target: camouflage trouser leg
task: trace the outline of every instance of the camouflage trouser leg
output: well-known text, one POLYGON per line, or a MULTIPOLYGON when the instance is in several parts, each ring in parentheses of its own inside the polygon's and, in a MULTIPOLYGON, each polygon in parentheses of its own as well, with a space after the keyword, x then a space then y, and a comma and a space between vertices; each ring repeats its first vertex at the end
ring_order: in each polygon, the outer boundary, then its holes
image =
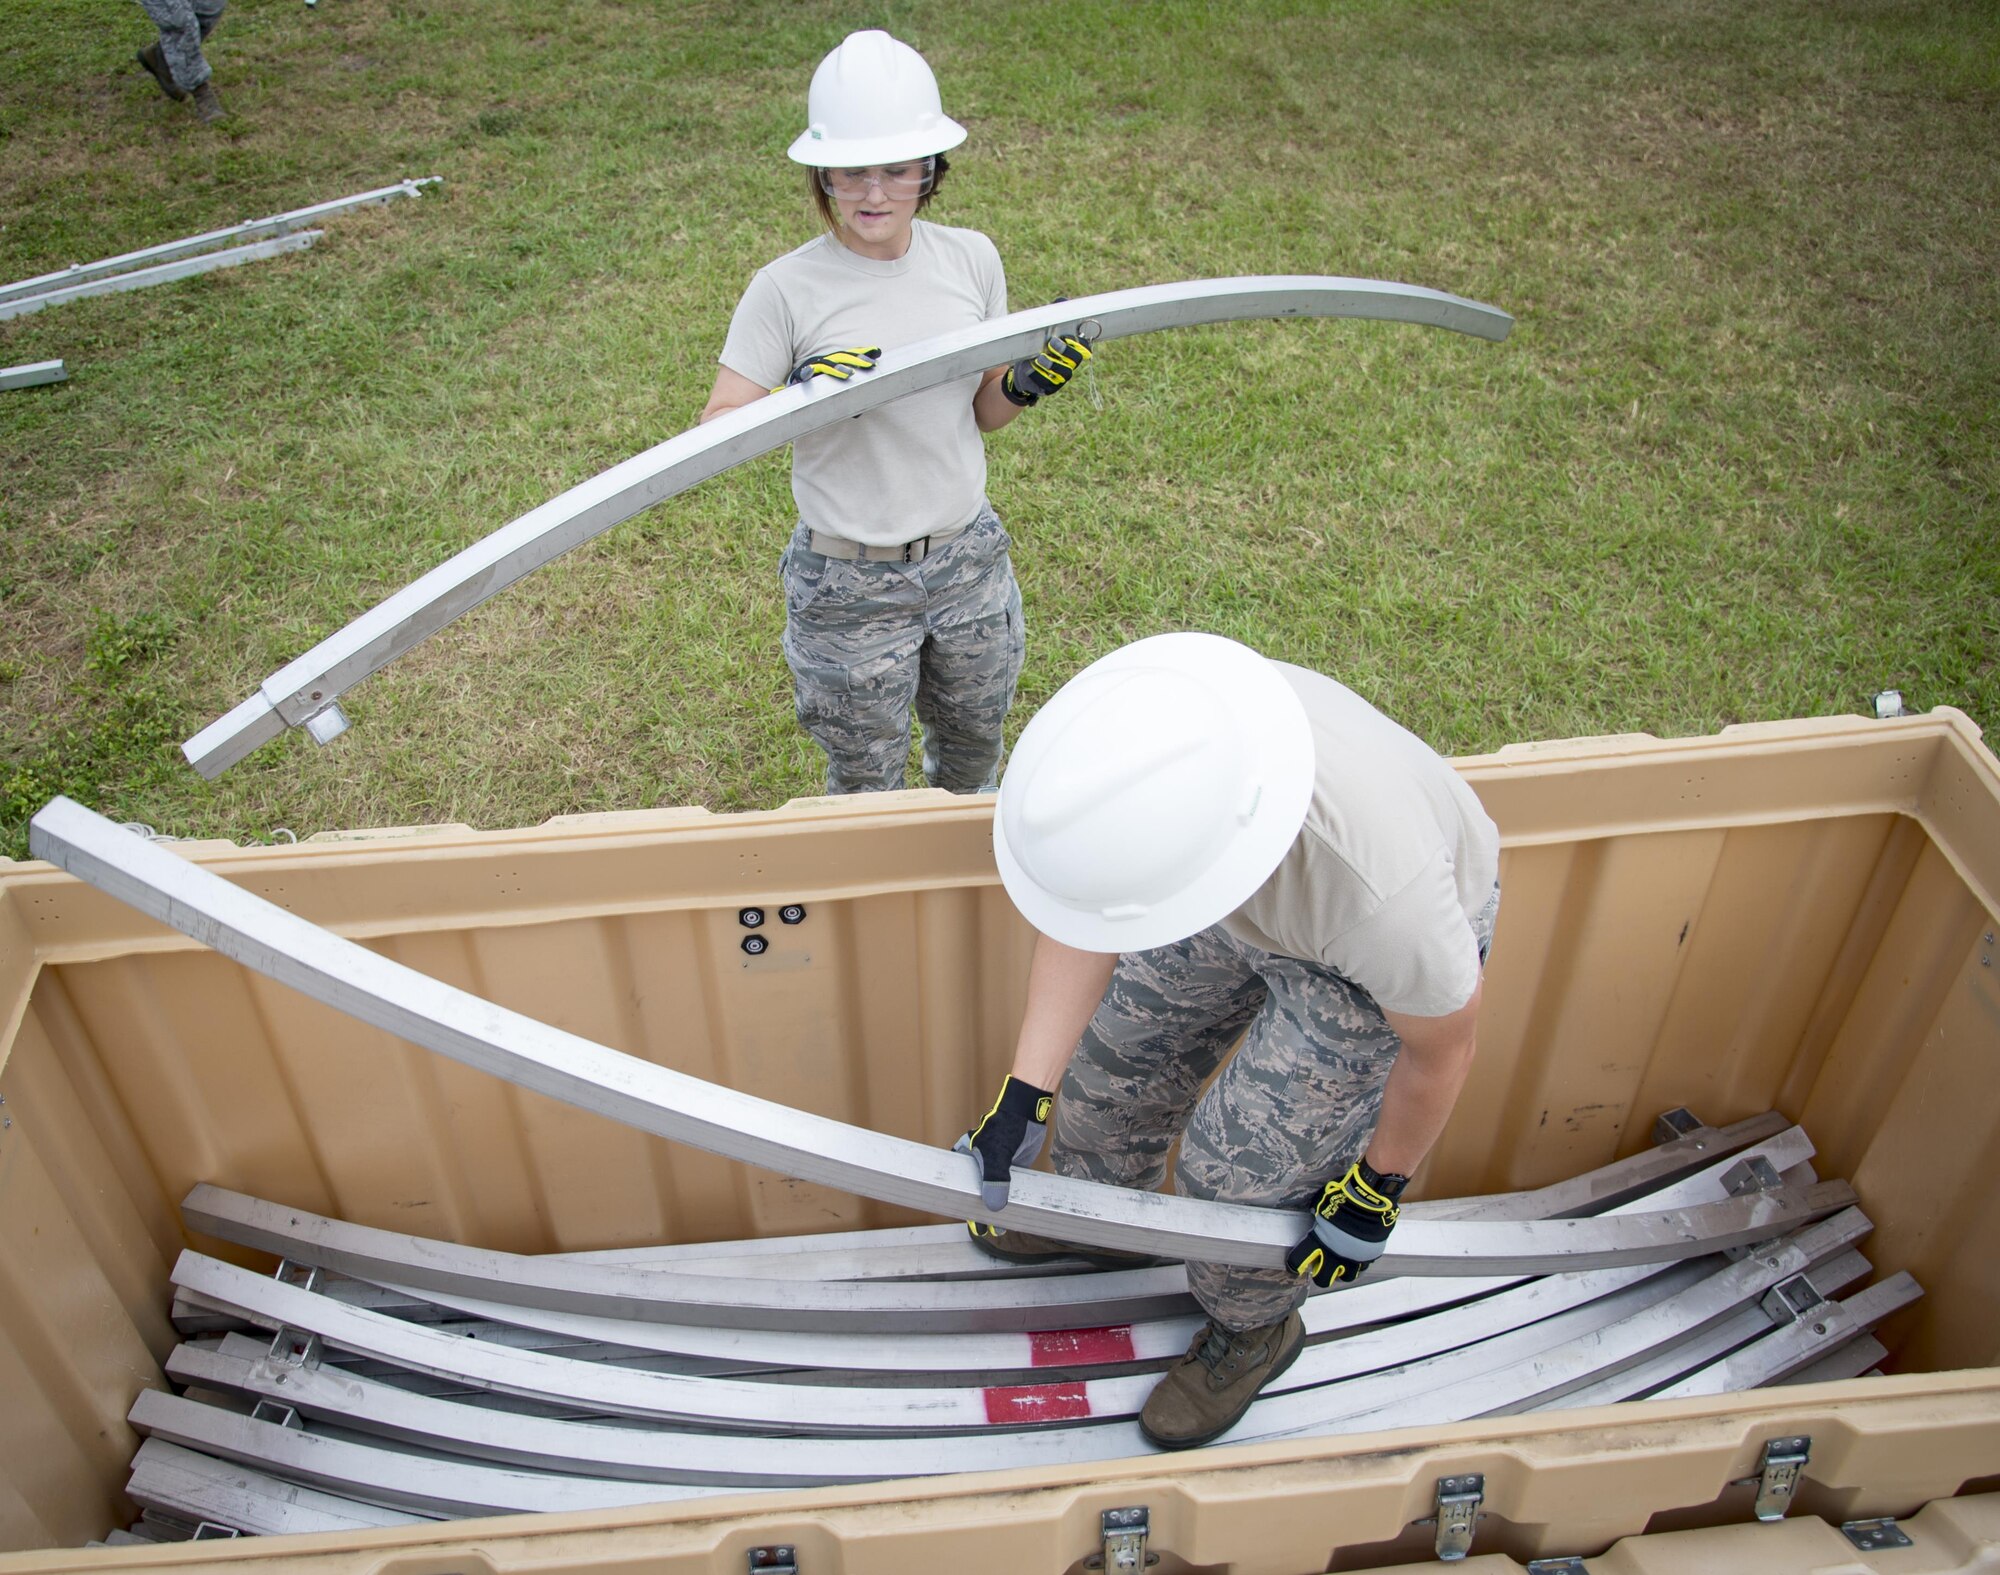
POLYGON ((139 0, 159 33, 162 55, 175 84, 188 93, 208 80, 212 73, 200 47, 201 43, 213 30, 224 8, 224 0, 139 0))
POLYGON ((890 791, 904 786, 913 709, 925 726, 924 773, 930 784, 958 792, 989 791, 997 781, 1003 726, 1025 655, 1021 605, 1002 524, 989 506, 964 531, 917 564, 831 559, 812 551, 807 527, 798 526, 781 564, 788 611, 784 642, 800 723, 828 755, 827 793, 890 791))
MULTIPOLYGON (((1191 1197, 1305 1209, 1327 1181, 1361 1156, 1374 1131, 1387 1078, 1401 1044, 1369 994, 1330 969, 1245 946, 1217 926, 1172 946, 1124 956, 1064 1078, 1053 1119, 1051 1164, 1061 1174, 1151 1190, 1164 1179, 1167 1151, 1179 1135, 1176 1190, 1191 1197), (1246 1024, 1243 1042, 1204 1094, 1203 1085, 1246 1024)), ((1272 1323, 1303 1302, 1308 1284, 1284 1270, 1254 1270, 1189 1263, 1189 1287, 1208 1315, 1234 1331, 1272 1323)), ((1475 923, 1484 949, 1497 911, 1497 894, 1475 923)))

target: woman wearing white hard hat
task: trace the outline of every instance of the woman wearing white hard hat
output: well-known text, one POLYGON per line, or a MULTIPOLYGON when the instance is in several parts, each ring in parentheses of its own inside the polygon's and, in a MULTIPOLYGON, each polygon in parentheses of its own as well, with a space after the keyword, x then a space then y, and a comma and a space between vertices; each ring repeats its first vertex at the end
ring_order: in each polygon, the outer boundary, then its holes
MULTIPOLYGON (((1226 1434, 1304 1343, 1298 1308, 1310 1287, 1349 1283, 1384 1251, 1404 1185, 1444 1128, 1472 1061, 1485 955, 1498 909, 1498 832, 1469 787, 1437 753, 1341 684, 1215 635, 1180 632, 1133 642, 1083 669, 1036 714, 1018 740, 995 808, 995 855, 1008 896, 1039 932, 1014 1066, 992 1108, 957 1145, 977 1162, 985 1207, 1004 1208, 1012 1169, 1038 1156, 1054 1103, 1053 1166, 1064 1175, 1151 1191, 1165 1180, 1169 1148, 1178 1140, 1177 1188, 1198 1198, 1313 1209, 1311 1227, 1277 1266, 1257 1270, 1191 1262, 1187 1282, 1210 1322, 1146 1402, 1140 1426, 1161 1447, 1202 1445, 1226 1434)), ((1076 1253, 1111 1266, 1151 1261, 974 1223, 973 1236, 991 1254, 1022 1263, 1076 1253)))
MULTIPOLYGON (((1063 385, 1090 353, 1078 340, 1055 339, 1038 356, 922 392, 800 438, 793 445, 793 492, 800 519, 780 565, 788 610, 784 642, 799 720, 828 756, 827 792, 888 791, 904 786, 913 708, 924 727, 923 772, 928 783, 964 793, 992 789, 997 777, 1004 723, 1021 667, 1025 635, 1006 533, 986 497, 983 437, 1063 385)), ((843 380, 869 372, 882 352, 1006 314, 1005 270, 985 235, 922 220, 966 131, 944 112, 933 72, 915 50, 878 30, 851 34, 818 65, 808 93, 808 125, 788 151, 808 172, 809 189, 826 231, 757 272, 735 310, 703 421, 816 375, 843 380)))

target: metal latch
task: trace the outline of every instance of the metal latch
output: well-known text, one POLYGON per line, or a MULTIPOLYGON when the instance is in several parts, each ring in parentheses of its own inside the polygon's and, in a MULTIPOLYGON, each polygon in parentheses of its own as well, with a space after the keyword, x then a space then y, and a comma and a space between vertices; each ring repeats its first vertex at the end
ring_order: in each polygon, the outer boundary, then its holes
POLYGON ((1843 1522, 1840 1530, 1856 1548, 1863 1551, 1873 1551, 1914 1546, 1913 1541, 1898 1525, 1894 1516, 1843 1522))
POLYGON ((1765 1445, 1758 1476, 1741 1480, 1757 1485, 1754 1513, 1759 1521, 1775 1521, 1785 1517, 1804 1468, 1809 1461, 1811 1441, 1807 1435, 1770 1439, 1765 1445))
POLYGON ((1147 1550, 1149 1531, 1149 1510, 1142 1505, 1104 1511, 1101 1516, 1102 1551, 1083 1560, 1085 1569, 1106 1571, 1106 1575, 1128 1575, 1159 1563, 1161 1555, 1147 1550))
POLYGON ((797 1575, 796 1551, 794 1545, 767 1545, 754 1547, 748 1550, 747 1565, 750 1575, 797 1575))
POLYGON ((1417 1524, 1435 1524, 1435 1551, 1439 1561, 1454 1562, 1465 1559, 1469 1553, 1483 1497, 1484 1483, 1483 1473, 1439 1478, 1436 1484, 1436 1511, 1434 1517, 1417 1524))

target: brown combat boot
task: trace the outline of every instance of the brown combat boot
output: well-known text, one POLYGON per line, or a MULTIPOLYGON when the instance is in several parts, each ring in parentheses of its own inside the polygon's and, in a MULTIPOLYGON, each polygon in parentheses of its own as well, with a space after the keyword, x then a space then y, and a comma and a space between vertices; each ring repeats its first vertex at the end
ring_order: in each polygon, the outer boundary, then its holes
POLYGON ((1259 1392, 1292 1364, 1305 1344, 1303 1322, 1295 1311, 1277 1322, 1233 1334, 1212 1320, 1198 1332, 1185 1357, 1161 1379, 1141 1412, 1140 1427, 1147 1439, 1164 1450, 1201 1446, 1223 1435, 1241 1419, 1259 1392))
POLYGON ((227 113, 211 81, 205 81, 192 92, 193 105, 198 118, 205 123, 213 123, 226 118, 227 113))
POLYGON ((998 1261, 1016 1264, 1034 1264, 1060 1258, 1077 1259, 1105 1269, 1138 1269, 1156 1266, 1168 1260, 1155 1256, 1066 1243, 1038 1235, 967 1222, 973 1243, 983 1252, 998 1261))
POLYGON ((189 95, 175 84, 155 41, 137 51, 135 57, 138 63, 152 75, 163 93, 176 102, 185 101, 189 95))

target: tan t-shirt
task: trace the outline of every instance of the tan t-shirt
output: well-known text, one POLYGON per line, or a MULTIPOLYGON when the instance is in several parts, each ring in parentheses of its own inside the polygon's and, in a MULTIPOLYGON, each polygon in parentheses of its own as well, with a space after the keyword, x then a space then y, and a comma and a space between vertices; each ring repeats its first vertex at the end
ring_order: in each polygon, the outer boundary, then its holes
MULTIPOLYGON (((996 247, 983 233, 916 221, 905 256, 890 262, 860 256, 826 233, 758 270, 735 310, 720 363, 766 388, 778 385, 805 359, 831 350, 872 346, 894 349, 1007 314, 1005 276, 996 247)), ((870 545, 889 546, 971 523, 984 501, 986 459, 972 409, 978 373, 909 396, 794 441, 792 487, 800 517, 811 527, 870 545)))
POLYGON ((1315 791, 1300 833, 1270 878, 1222 923, 1231 935, 1254 947, 1325 965, 1368 991, 1382 1009, 1412 1016, 1446 1016, 1469 1001, 1479 981, 1480 957, 1472 920, 1490 899, 1498 873, 1499 833, 1474 794, 1447 762, 1420 740, 1335 680, 1289 664, 1277 664, 1304 704, 1316 749, 1315 791))

